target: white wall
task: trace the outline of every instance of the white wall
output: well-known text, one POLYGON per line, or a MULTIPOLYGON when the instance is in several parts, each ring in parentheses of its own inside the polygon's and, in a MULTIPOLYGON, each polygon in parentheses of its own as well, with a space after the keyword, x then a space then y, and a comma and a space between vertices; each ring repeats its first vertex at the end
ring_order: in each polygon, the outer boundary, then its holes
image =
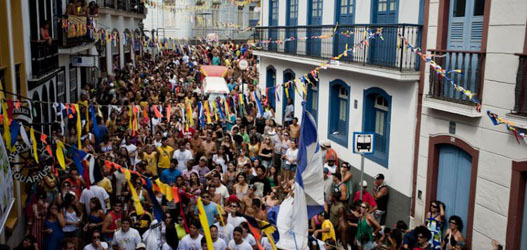
POLYGON ((355 24, 366 24, 370 23, 371 9, 370 4, 371 6, 371 0, 364 1, 358 0, 357 0, 355 2, 355 14, 354 12, 355 18, 355 24))
MULTIPOLYGON (((428 160, 428 147, 430 135, 448 134, 449 122, 456 121, 456 130, 455 137, 466 142, 479 151, 479 156, 474 211, 472 238, 472 249, 488 249, 492 240, 496 240, 505 246, 511 175, 511 167, 512 161, 527 161, 527 146, 522 141, 519 145, 511 132, 507 131, 504 125, 494 126, 485 114, 488 109, 506 119, 513 119, 508 114, 514 105, 514 90, 518 65, 518 57, 513 54, 522 52, 526 30, 525 23, 527 16, 527 1, 515 1, 491 1, 486 62, 484 73, 484 85, 482 103, 482 118, 469 118, 423 107, 418 167, 417 191, 422 191, 423 195, 422 200, 416 200, 416 224, 420 224, 423 220, 426 207, 425 201, 428 160)), ((431 49, 436 47, 438 5, 439 1, 435 0, 430 2, 429 28, 427 48, 431 49)), ((426 67, 425 80, 425 93, 429 89, 428 78, 429 67, 426 67)), ((520 126, 527 126, 527 118, 517 120, 520 126)), ((524 192, 523 188, 514 192, 524 192)))
MULTIPOLYGON (((332 141, 332 146, 337 152, 339 157, 349 162, 356 168, 360 168, 360 156, 351 153, 352 135, 353 131, 362 131, 363 101, 363 91, 371 87, 378 87, 383 89, 392 97, 389 159, 388 170, 367 158, 365 162, 365 173, 371 176, 382 173, 386 176, 386 180, 389 185, 408 197, 411 195, 412 172, 416 106, 417 94, 417 82, 398 82, 370 76, 333 69, 320 71, 318 119, 318 128, 320 141, 327 139, 329 112, 329 83, 336 79, 341 79, 350 86, 350 100, 349 113, 350 121, 348 135, 348 149, 332 141), (357 109, 353 108, 355 99, 358 103, 357 109)), ((276 79, 278 84, 283 81, 283 71, 289 68, 294 71, 297 77, 309 72, 313 67, 302 64, 293 64, 269 58, 261 57, 260 70, 260 88, 265 89, 266 75, 266 69, 268 65, 273 65, 277 71, 276 79)), ((300 118, 302 97, 297 93, 295 97, 295 116, 300 118)), ((281 124, 282 104, 283 99, 280 92, 280 102, 276 101, 276 120, 281 124)))

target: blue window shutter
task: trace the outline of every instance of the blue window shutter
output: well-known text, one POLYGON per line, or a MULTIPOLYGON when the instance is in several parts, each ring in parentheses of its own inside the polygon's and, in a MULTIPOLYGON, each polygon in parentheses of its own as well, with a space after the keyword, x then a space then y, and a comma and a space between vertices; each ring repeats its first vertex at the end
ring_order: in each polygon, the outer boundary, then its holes
POLYGON ((345 147, 348 147, 349 121, 350 103, 350 94, 351 96, 350 88, 345 82, 339 79, 337 79, 330 82, 330 86, 329 119, 328 134, 328 138, 345 147), (342 98, 339 98, 339 91, 343 86, 347 91, 348 95, 345 103, 346 107, 345 121, 341 122, 339 118, 341 107, 341 102, 342 98))
POLYGON ((379 164, 384 167, 388 168, 389 154, 390 133, 391 121, 391 115, 392 97, 382 89, 374 87, 364 90, 363 97, 363 122, 362 120, 363 129, 362 127, 363 132, 371 132, 375 133, 376 119, 376 114, 377 110, 375 107, 375 101, 376 96, 382 96, 387 102, 388 109, 385 113, 384 122, 385 120, 383 139, 375 138, 375 148, 384 148, 384 153, 379 150, 375 150, 374 155, 367 155, 366 157, 371 160, 379 164), (383 143, 383 145, 376 145, 379 143, 383 143))
POLYGON ((266 79, 266 88, 270 88, 267 94, 268 95, 267 97, 272 108, 276 111, 275 102, 275 88, 274 88, 276 84, 276 70, 274 67, 270 66, 268 68, 267 66, 266 79))

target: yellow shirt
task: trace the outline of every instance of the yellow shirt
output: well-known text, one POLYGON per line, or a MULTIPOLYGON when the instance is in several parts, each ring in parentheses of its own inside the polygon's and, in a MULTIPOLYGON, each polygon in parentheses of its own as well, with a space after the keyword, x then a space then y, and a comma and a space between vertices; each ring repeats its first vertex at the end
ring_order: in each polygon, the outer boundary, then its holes
POLYGON ((154 151, 149 154, 147 152, 143 152, 143 158, 147 163, 146 170, 151 172, 153 176, 157 176, 158 175, 157 170, 157 152, 154 151))
POLYGON ((326 241, 326 240, 331 238, 332 239, 336 241, 336 236, 335 231, 333 225, 330 220, 326 219, 322 224, 321 228, 322 230, 328 228, 330 229, 330 231, 326 233, 322 233, 322 241, 326 241))
POLYGON ((108 193, 112 193, 112 184, 110 180, 108 178, 104 177, 102 180, 97 183, 97 186, 104 188, 108 193))
POLYGON ((170 166, 170 161, 172 157, 172 154, 174 150, 172 147, 167 145, 166 147, 160 146, 159 148, 158 146, 159 158, 158 167, 163 169, 171 167, 170 166))

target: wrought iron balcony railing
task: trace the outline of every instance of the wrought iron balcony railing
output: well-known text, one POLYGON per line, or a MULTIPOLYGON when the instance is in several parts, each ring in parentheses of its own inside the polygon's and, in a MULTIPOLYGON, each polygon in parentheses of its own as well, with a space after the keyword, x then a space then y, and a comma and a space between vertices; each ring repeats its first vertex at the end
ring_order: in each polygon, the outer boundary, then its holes
POLYGON ((53 40, 51 44, 48 43, 48 41, 36 40, 38 41, 31 41, 31 56, 32 74, 33 78, 37 78, 41 77, 54 70, 58 68, 58 51, 57 40, 53 40))
POLYGON ((266 41, 258 44, 258 50, 274 52, 306 57, 328 60, 344 51, 347 46, 354 49, 346 55, 340 58, 339 62, 351 63, 388 68, 404 71, 415 71, 419 70, 420 59, 411 51, 407 49, 401 41, 400 36, 404 36, 411 44, 420 46, 422 25, 402 24, 384 25, 340 25, 335 29, 333 25, 282 26, 256 27, 253 39, 257 42, 266 41), (368 31, 375 32, 382 29, 382 37, 376 36, 368 41, 370 46, 355 46, 365 39, 365 35, 368 31))
MULTIPOLYGON (((461 74, 447 74, 447 77, 457 85, 469 90, 481 99, 480 93, 483 80, 482 75, 482 68, 485 58, 485 53, 477 51, 438 50, 430 50, 435 62, 448 72, 451 70, 460 70, 461 74)), ((459 91, 457 91, 451 81, 449 81, 445 78, 438 75, 435 71, 431 70, 429 80, 429 97, 469 105, 476 105, 468 97, 459 91)))

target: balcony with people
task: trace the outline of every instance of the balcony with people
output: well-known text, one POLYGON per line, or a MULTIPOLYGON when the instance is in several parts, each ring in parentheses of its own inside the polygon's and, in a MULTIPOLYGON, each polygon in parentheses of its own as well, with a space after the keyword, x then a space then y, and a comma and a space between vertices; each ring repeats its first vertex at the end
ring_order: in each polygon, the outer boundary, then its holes
POLYGON ((328 66, 352 68, 356 71, 373 70, 370 74, 378 74, 373 71, 387 73, 387 77, 401 80, 418 79, 420 58, 405 45, 401 37, 405 38, 410 45, 419 46, 422 38, 422 26, 413 24, 349 24, 344 25, 317 25, 295 26, 274 26, 256 27, 253 38, 257 46, 256 53, 260 55, 284 58, 279 54, 285 54, 293 56, 288 58, 297 58, 305 63, 310 63, 317 65, 323 62, 331 62, 328 66))

